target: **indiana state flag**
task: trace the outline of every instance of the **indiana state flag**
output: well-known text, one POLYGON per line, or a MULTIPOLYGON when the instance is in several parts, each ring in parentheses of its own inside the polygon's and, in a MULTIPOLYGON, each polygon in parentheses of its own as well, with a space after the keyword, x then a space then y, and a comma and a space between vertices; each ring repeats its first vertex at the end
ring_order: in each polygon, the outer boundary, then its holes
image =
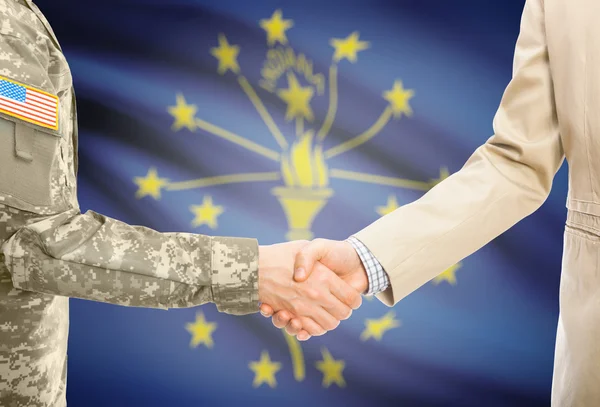
MULTIPOLYGON (((133 224, 148 226, 163 232, 184 231, 210 235, 256 237, 261 244, 318 237, 344 239, 383 216, 415 200, 461 167, 472 152, 492 134, 492 119, 510 75, 512 58, 523 1, 511 0, 490 14, 491 3, 467 0, 456 2, 323 1, 317 2, 173 0, 66 1, 38 1, 56 32, 73 72, 80 120, 79 194, 81 206, 133 224)), ((334 332, 300 343, 257 314, 240 318, 218 313, 212 304, 192 309, 164 311, 136 309, 72 300, 69 354, 68 400, 70 406, 469 406, 541 406, 549 404, 556 319, 563 202, 553 194, 540 212, 477 253, 452 267, 391 309, 371 298, 334 332)), ((559 174, 556 190, 565 190, 565 177, 559 174)))

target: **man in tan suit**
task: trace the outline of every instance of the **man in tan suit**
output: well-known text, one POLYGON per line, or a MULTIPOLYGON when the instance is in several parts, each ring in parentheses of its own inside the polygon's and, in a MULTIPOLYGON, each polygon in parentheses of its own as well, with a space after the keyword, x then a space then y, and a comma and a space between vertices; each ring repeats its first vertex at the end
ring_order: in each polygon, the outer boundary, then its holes
MULTIPOLYGON (((363 264, 367 271, 378 265, 390 285, 377 296, 384 303, 391 306, 451 266, 477 250, 539 208, 548 196, 554 176, 566 156, 570 172, 560 301, 552 395, 552 406, 600 406, 600 159, 600 26, 597 19, 600 14, 600 3, 596 0, 526 0, 515 52, 513 77, 505 92, 494 120, 494 135, 472 155, 462 169, 439 184, 420 199, 380 219, 356 234, 353 242, 317 241, 306 247, 297 259, 297 274, 307 275, 317 259, 361 288, 365 288, 365 271, 354 247, 359 241, 375 259, 363 264)), ((274 321, 279 327, 288 321, 289 314, 277 314, 274 321)), ((301 320, 287 326, 290 332, 298 334, 301 320)), ((305 332, 299 332, 300 340, 309 338, 305 332)), ((263 313, 270 314, 270 308, 264 307, 263 313)))

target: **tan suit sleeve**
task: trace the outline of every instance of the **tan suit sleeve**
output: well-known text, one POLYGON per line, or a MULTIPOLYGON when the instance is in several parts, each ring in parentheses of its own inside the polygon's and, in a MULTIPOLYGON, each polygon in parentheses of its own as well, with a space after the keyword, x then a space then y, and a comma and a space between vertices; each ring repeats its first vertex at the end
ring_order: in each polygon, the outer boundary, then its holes
POLYGON ((558 127, 546 41, 543 0, 526 0, 514 59, 513 78, 506 89, 493 122, 495 134, 471 156, 462 169, 437 185, 420 199, 381 218, 355 235, 368 247, 381 263, 390 277, 391 287, 377 296, 385 303, 391 306, 451 266, 474 252, 539 208, 549 194, 554 176, 560 167, 564 158, 558 127))

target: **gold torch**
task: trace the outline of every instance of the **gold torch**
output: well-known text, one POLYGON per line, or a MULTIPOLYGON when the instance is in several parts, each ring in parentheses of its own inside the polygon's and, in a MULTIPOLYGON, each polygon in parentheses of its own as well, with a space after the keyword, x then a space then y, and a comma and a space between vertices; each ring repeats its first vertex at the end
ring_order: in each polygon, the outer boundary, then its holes
POLYGON ((283 178, 286 186, 273 188, 272 193, 277 197, 283 208, 288 222, 289 230, 285 238, 289 240, 310 240, 313 236, 311 229, 314 218, 324 206, 333 194, 332 190, 328 187, 328 171, 320 143, 313 149, 313 141, 314 135, 312 130, 304 133, 288 152, 282 155, 281 166, 283 178))

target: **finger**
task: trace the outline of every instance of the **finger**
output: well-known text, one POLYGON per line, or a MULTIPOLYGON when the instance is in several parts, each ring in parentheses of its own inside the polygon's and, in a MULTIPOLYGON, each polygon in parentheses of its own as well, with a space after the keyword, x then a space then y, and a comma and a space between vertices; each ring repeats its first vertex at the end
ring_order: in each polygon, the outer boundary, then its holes
POLYGON ((292 316, 288 311, 284 310, 278 312, 273 316, 272 321, 273 325, 280 329, 283 329, 289 322, 292 318, 292 316))
POLYGON ((326 333, 328 331, 322 327, 318 324, 312 319, 308 317, 301 317, 299 318, 302 324, 304 332, 305 331, 309 336, 320 336, 326 333))
MULTIPOLYGON (((348 319, 352 313, 352 308, 342 302, 336 297, 329 292, 321 301, 321 305, 324 310, 332 317, 337 321, 348 319)), ((327 330, 331 330, 334 328, 330 328, 327 330)))
POLYGON ((271 317, 273 315, 274 311, 269 305, 265 304, 261 304, 260 308, 260 312, 263 316, 267 317, 271 317))
POLYGON ((346 320, 349 319, 352 314, 353 310, 349 307, 340 301, 336 298, 332 296, 331 300, 322 305, 323 309, 338 321, 346 320))
POLYGON ((323 239, 316 239, 307 245, 297 254, 294 267, 294 277, 295 281, 300 282, 304 281, 309 277, 316 262, 323 258, 327 252, 327 241, 323 239))
POLYGON ((297 338, 300 341, 306 341, 310 339, 311 337, 311 336, 307 331, 303 330, 298 333, 297 338))
MULTIPOLYGON (((327 331, 335 330, 341 321, 333 316, 321 306, 315 306, 314 310, 308 314, 315 322, 327 331)), ((333 296, 330 297, 333 298, 333 296)))
POLYGON ((285 328, 286 332, 290 335, 292 336, 296 336, 301 330, 302 332, 302 324, 299 318, 293 318, 288 324, 285 328))
POLYGON ((340 301, 352 309, 358 309, 362 304, 362 298, 361 294, 343 280, 336 276, 335 278, 330 281, 330 290, 333 295, 340 301))

